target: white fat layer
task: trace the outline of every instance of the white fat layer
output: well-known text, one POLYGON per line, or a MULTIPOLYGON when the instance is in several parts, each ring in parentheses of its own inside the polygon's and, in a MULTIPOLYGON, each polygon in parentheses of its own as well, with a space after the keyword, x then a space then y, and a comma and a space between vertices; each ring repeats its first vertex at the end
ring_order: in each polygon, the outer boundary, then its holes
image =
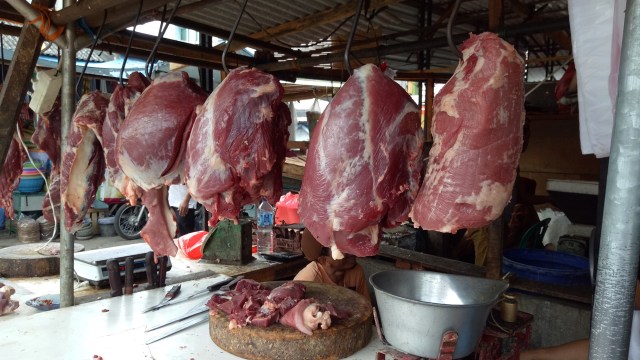
POLYGON ((339 260, 344 258, 344 254, 339 250, 335 243, 334 244, 332 239, 331 251, 333 260, 339 260))
POLYGON ((511 195, 511 191, 509 191, 509 184, 504 184, 490 180, 486 180, 480 183, 481 187, 480 192, 476 194, 475 192, 468 196, 460 196, 456 201, 456 203, 466 203, 475 205, 476 210, 483 210, 490 208, 491 210, 486 220, 492 220, 497 218, 503 211, 502 205, 507 203, 511 195))

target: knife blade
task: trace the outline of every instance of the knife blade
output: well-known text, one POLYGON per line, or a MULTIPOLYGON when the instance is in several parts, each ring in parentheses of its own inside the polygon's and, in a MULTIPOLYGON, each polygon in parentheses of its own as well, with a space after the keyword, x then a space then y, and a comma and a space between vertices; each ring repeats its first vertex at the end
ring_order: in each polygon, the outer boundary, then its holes
POLYGON ((180 292, 181 284, 176 284, 178 285, 175 285, 166 293, 164 297, 159 303, 144 310, 143 313, 145 313, 149 311, 156 310, 164 306, 171 300, 176 297, 179 293, 180 292))
MULTIPOLYGON (((188 311, 184 313, 164 320, 156 324, 146 327, 145 333, 173 323, 175 322, 179 322, 195 315, 200 314, 209 310, 206 304, 198 304, 188 311)), ((223 293, 230 290, 233 285, 234 285, 244 277, 242 276, 238 276, 228 283, 222 286, 217 290, 213 292, 214 294, 219 293, 223 293)))
MULTIPOLYGON (((224 286, 229 284, 233 285, 235 282, 240 281, 232 277, 229 277, 208 286, 204 289, 191 294, 186 297, 182 298, 166 303, 161 306, 163 306, 181 303, 192 299, 199 296, 219 290, 224 286)), ((242 276, 239 277, 241 280, 242 276)))
POLYGON ((183 330, 201 323, 203 323, 209 320, 209 314, 203 314, 193 318, 179 323, 175 326, 162 331, 158 334, 155 335, 148 338, 145 344, 148 345, 152 343, 165 338, 183 330))

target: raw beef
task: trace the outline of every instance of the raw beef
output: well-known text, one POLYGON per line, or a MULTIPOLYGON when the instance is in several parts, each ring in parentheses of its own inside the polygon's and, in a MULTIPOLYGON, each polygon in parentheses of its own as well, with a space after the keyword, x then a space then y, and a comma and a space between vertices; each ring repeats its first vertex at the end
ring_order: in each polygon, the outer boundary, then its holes
POLYGON ((81 225, 87 211, 95 199, 96 191, 104 178, 105 164, 101 141, 102 126, 109 101, 108 97, 99 91, 95 91, 82 96, 74 113, 72 123, 67 135, 67 143, 62 155, 60 189, 62 201, 64 205, 65 220, 64 225, 71 234, 81 225))
MULTIPOLYGON (((144 192, 142 196, 143 204, 149 207, 149 220, 142 231, 142 236, 158 256, 167 255, 175 256, 177 248, 172 240, 176 229, 175 220, 166 200, 166 189, 159 189, 167 185, 180 182, 183 171, 183 153, 192 126, 196 108, 206 100, 207 94, 184 72, 175 72, 156 79, 152 83, 135 102, 119 129, 116 142, 117 160, 118 166, 133 183, 144 192)), ((131 200, 136 200, 140 190, 131 186, 125 186, 125 196, 131 200)))
POLYGON ((105 161, 111 183, 123 194, 131 194, 129 201, 135 203, 142 195, 142 191, 138 189, 136 185, 127 178, 118 166, 117 160, 116 143, 117 135, 121 125, 129 111, 142 92, 147 88, 151 82, 139 72, 135 72, 130 75, 126 86, 117 85, 111 97, 103 127, 103 148, 105 155, 105 161))
POLYGON ((523 61, 512 46, 492 33, 484 33, 467 39, 461 46, 463 58, 453 76, 436 96, 434 102, 434 117, 432 130, 434 141, 430 154, 427 174, 414 204, 411 216, 414 222, 424 229, 445 232, 454 232, 462 228, 475 228, 485 226, 500 215, 510 198, 522 145, 522 130, 525 114, 524 110, 523 61))
POLYGON ((287 106, 281 102, 283 89, 279 81, 273 76, 256 69, 240 68, 232 71, 209 97, 204 105, 198 112, 187 146, 185 165, 186 183, 193 198, 204 205, 212 214, 210 222, 212 226, 221 218, 237 219, 241 206, 256 201, 264 195, 271 203, 275 203, 281 194, 282 185, 281 181, 282 171, 288 137, 288 126, 291 122, 290 113, 287 106))
POLYGON ((301 221, 324 246, 331 247, 333 258, 342 258, 343 252, 361 256, 375 255, 378 250, 382 227, 391 227, 407 219, 410 208, 419 186, 423 137, 417 106, 406 91, 374 65, 365 65, 355 71, 322 114, 312 136, 307 158, 300 196, 299 211, 301 221))
POLYGON ((344 319, 350 315, 346 312, 336 310, 332 304, 322 304, 312 299, 303 299, 307 288, 301 283, 292 281, 270 290, 266 287, 252 280, 242 279, 234 290, 221 294, 213 295, 207 304, 214 316, 219 312, 225 313, 230 321, 229 329, 250 325, 261 327, 267 327, 278 322, 284 325, 292 327, 306 334, 311 335, 313 330, 319 328, 326 329, 331 326, 331 319, 344 319))
POLYGON ((15 131, 7 153, 2 169, 0 169, 0 207, 2 207, 7 217, 13 220, 14 216, 14 213, 12 201, 12 192, 18 187, 23 166, 23 164, 27 159, 27 155, 23 147, 20 142, 18 135, 15 131))
POLYGON ((51 110, 38 116, 38 123, 32 136, 31 141, 46 153, 51 163, 51 170, 49 178, 49 191, 43 202, 42 208, 44 218, 49 222, 53 222, 54 207, 56 212, 56 217, 59 217, 60 195, 60 186, 61 132, 61 104, 58 98, 54 104, 51 110))

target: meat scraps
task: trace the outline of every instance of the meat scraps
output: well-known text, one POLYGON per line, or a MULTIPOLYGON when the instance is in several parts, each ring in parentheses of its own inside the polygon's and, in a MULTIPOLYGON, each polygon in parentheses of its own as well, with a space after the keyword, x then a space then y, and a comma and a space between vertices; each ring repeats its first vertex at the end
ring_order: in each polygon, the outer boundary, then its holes
POLYGON ((258 200, 264 195, 271 203, 275 203, 281 194, 282 185, 281 181, 282 171, 288 137, 287 129, 292 120, 287 106, 282 102, 283 88, 277 78, 254 68, 239 68, 232 71, 208 98, 204 105, 198 112, 187 146, 185 165, 186 184, 193 198, 204 205, 212 214, 210 222, 212 226, 221 218, 237 219, 241 206, 258 200))
POLYGON ((355 70, 322 114, 316 126, 310 143, 300 195, 299 212, 301 221, 324 246, 331 247, 333 258, 342 258, 343 252, 361 256, 375 255, 378 251, 382 227, 392 227, 407 219, 410 208, 419 186, 423 140, 418 107, 405 90, 374 65, 366 65, 355 70))
POLYGON ((19 300, 11 300, 10 297, 15 293, 15 289, 11 286, 0 283, 0 316, 8 314, 16 310, 19 306, 19 300))
POLYGON ((60 188, 61 198, 64 204, 65 220, 65 227, 71 233, 79 228, 87 211, 95 199, 96 192, 104 178, 105 164, 101 141, 102 126, 109 100, 101 91, 95 91, 82 96, 74 113, 72 123, 67 135, 67 142, 62 155, 60 188))
MULTIPOLYGON (((175 256, 177 249, 173 241, 176 227, 174 216, 168 207, 166 189, 161 189, 167 185, 180 182, 183 171, 183 154, 195 115, 195 109, 205 101, 207 94, 184 72, 175 72, 163 76, 154 80, 134 103, 120 126, 116 141, 117 159, 118 166, 122 171, 136 186, 144 191, 141 202, 149 208, 149 218, 141 233, 143 238, 150 246, 157 256, 169 255, 175 256)), ((134 201, 139 195, 139 190, 131 186, 125 186, 125 196, 134 201)))
POLYGON ((12 201, 12 192, 18 187, 20 180, 20 176, 22 172, 23 164, 27 159, 27 155, 21 143, 17 133, 16 134, 15 130, 3 165, 0 171, 0 207, 2 207, 7 217, 13 220, 14 216, 14 213, 12 201))
POLYGON ((103 127, 102 137, 103 141, 102 143, 105 156, 105 161, 111 183, 123 194, 130 194, 129 201, 135 203, 142 195, 142 191, 138 189, 136 185, 128 179, 120 169, 117 162, 116 141, 121 124, 137 99, 150 83, 148 79, 138 72, 135 72, 130 75, 126 87, 118 84, 112 93, 103 127))
POLYGON ((304 299, 306 288, 302 283, 290 281, 272 290, 252 280, 244 279, 239 282, 234 290, 221 294, 214 294, 207 303, 213 315, 224 312, 230 321, 229 329, 250 325, 261 327, 267 327, 278 322, 312 336, 313 331, 319 328, 326 329, 331 326, 331 319, 344 319, 350 315, 345 312, 339 312, 330 304, 322 304, 313 299, 304 299))
POLYGON ((61 104, 58 98, 54 103, 51 110, 38 116, 38 123, 30 140, 46 153, 52 165, 49 180, 49 194, 44 198, 42 208, 44 218, 50 222, 54 222, 53 213, 54 209, 59 217, 60 195, 60 171, 61 149, 61 104))
POLYGON ((461 47, 463 57, 454 74, 434 99, 434 116, 432 130, 434 141, 429 157, 428 168, 425 179, 414 204, 411 216, 414 222, 424 229, 445 232, 454 232, 462 228, 475 228, 485 226, 500 215, 510 199, 522 146, 522 129, 525 115, 524 108, 523 61, 512 46, 492 33, 483 33, 466 40, 461 47))

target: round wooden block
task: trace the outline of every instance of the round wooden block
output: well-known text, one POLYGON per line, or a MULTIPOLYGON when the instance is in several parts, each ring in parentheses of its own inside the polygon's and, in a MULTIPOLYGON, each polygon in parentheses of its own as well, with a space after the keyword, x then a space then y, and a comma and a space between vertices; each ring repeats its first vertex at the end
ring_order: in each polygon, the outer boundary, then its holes
MULTIPOLYGON (((60 274, 60 261, 59 256, 60 248, 60 244, 51 242, 42 249, 40 249, 44 243, 31 243, 12 246, 0 249, 0 276, 9 277, 37 277, 55 275, 60 274)), ((84 251, 84 245, 78 244, 74 244, 74 252, 84 251)))
MULTIPOLYGON (((372 329, 372 307, 362 296, 354 291, 338 286, 309 282, 303 282, 307 288, 306 297, 317 299, 320 303, 331 302, 336 308, 348 311, 350 315, 348 319, 334 321, 329 329, 323 330, 315 330, 312 335, 307 335, 295 329, 279 324, 274 324, 266 328, 261 328, 249 325, 241 328, 229 329, 229 322, 225 316, 210 316, 210 336, 214 343, 224 350, 237 356, 249 359, 276 359, 280 360, 309 359, 339 359, 349 356, 366 346, 370 340, 372 329)), ((269 282, 264 284, 273 288, 284 282, 269 282)))

